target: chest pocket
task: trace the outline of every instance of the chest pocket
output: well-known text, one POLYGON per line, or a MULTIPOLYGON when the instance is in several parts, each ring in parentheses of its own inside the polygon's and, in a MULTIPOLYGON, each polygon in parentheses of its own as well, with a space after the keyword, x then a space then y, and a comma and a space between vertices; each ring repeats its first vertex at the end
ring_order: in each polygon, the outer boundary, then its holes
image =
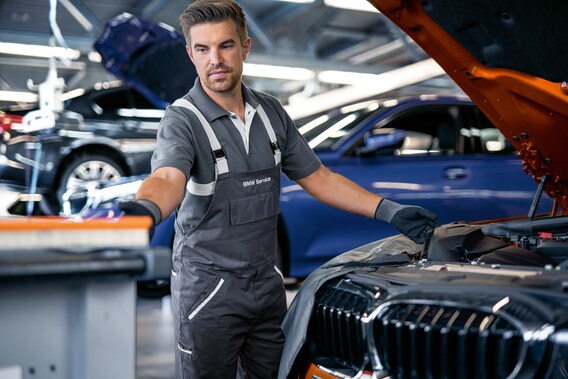
POLYGON ((253 196, 232 200, 230 202, 230 217, 232 225, 240 225, 268 218, 279 214, 280 210, 279 198, 277 194, 272 192, 269 192, 253 196))

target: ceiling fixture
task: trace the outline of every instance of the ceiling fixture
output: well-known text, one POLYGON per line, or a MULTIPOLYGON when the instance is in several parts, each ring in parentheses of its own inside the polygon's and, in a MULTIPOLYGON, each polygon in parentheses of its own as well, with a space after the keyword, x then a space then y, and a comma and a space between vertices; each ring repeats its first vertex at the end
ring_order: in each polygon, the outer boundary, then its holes
POLYGON ((32 103, 38 101, 38 95, 30 92, 18 91, 4 91, 0 90, 0 101, 17 102, 21 102, 32 103))
POLYGON ((324 4, 327 6, 332 7, 344 9, 362 11, 376 13, 380 13, 372 4, 365 0, 348 0, 350 1, 342 0, 324 0, 324 4))
POLYGON ((300 3, 312 3, 316 1, 314 0, 278 0, 281 1, 287 2, 300 3))
POLYGON ((288 80, 297 80, 304 81, 313 79, 315 77, 315 73, 311 70, 304 68, 280 66, 246 63, 245 62, 243 70, 243 75, 247 76, 288 80))
POLYGON ((444 70, 432 59, 431 58, 380 74, 362 84, 345 86, 341 88, 333 90, 289 104, 285 108, 292 119, 294 120, 313 115, 326 110, 376 96, 400 88, 440 76, 445 74, 444 70))
POLYGON ((354 85, 365 84, 371 82, 376 79, 377 75, 375 74, 364 73, 350 72, 330 70, 319 72, 318 76, 318 80, 323 83, 336 84, 350 85, 354 85))
POLYGON ((53 57, 62 59, 75 60, 79 58, 81 54, 79 50, 61 47, 54 47, 42 45, 37 45, 14 43, 0 42, 0 54, 20 55, 24 56, 46 58, 53 57))
POLYGON ((325 70, 318 73, 313 70, 300 67, 278 66, 262 64, 244 63, 243 76, 266 78, 286 80, 307 81, 317 78, 320 83, 347 85, 364 85, 374 81, 378 76, 375 74, 330 70, 325 70))

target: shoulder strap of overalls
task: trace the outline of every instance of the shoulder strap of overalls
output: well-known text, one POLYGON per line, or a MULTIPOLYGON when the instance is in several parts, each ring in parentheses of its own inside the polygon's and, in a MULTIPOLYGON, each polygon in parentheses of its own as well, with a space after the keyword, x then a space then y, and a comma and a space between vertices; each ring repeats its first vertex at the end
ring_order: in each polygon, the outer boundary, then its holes
MULTIPOLYGON (((182 107, 188 109, 194 113, 197 117, 205 131, 212 149, 213 155, 216 161, 215 174, 216 179, 220 175, 229 172, 227 160, 224 152, 212 128, 203 115, 194 104, 185 99, 178 99, 171 105, 182 107)), ((281 150, 279 145, 273 128, 267 115, 260 104, 255 108, 260 117, 270 139, 276 166, 281 162, 281 150)), ((203 196, 212 195, 215 187, 215 182, 204 184, 194 182, 191 177, 187 185, 188 191, 195 195, 203 196)))
POLYGON ((268 117, 262 106, 259 104, 256 108, 257 113, 258 113, 269 136, 271 143, 272 150, 274 155, 275 163, 277 166, 281 161, 281 150, 275 134, 274 130, 268 117))
POLYGON ((197 108, 194 104, 185 99, 177 99, 171 106, 179 106, 190 110, 196 115, 205 131, 207 135, 214 157, 216 161, 216 176, 229 172, 227 160, 224 151, 221 146, 213 130, 201 112, 197 108))

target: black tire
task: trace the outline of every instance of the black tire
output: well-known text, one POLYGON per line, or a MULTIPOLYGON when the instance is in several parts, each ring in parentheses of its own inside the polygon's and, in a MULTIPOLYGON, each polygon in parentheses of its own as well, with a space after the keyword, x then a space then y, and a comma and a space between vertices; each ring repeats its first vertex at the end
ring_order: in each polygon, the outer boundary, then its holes
POLYGON ((61 208, 63 194, 70 189, 84 187, 89 183, 93 183, 96 185, 101 185, 112 182, 115 182, 122 178, 125 174, 123 167, 116 161, 111 158, 98 154, 83 154, 76 157, 64 167, 56 192, 59 207, 61 208))
POLYGON ((42 199, 39 204, 40 214, 45 215, 53 216, 54 215, 59 215, 61 208, 60 202, 56 194, 52 193, 42 193, 42 199))

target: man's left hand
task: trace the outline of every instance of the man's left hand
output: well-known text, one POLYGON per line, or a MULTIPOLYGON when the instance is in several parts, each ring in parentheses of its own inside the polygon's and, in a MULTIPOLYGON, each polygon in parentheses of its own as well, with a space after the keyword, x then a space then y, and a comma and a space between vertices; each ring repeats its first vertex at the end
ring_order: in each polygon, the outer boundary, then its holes
POLYGON ((437 226, 436 222, 437 218, 436 214, 418 206, 408 205, 402 205, 384 198, 379 204, 375 213, 376 219, 388 222, 400 232, 418 244, 424 243, 429 233, 437 226))

